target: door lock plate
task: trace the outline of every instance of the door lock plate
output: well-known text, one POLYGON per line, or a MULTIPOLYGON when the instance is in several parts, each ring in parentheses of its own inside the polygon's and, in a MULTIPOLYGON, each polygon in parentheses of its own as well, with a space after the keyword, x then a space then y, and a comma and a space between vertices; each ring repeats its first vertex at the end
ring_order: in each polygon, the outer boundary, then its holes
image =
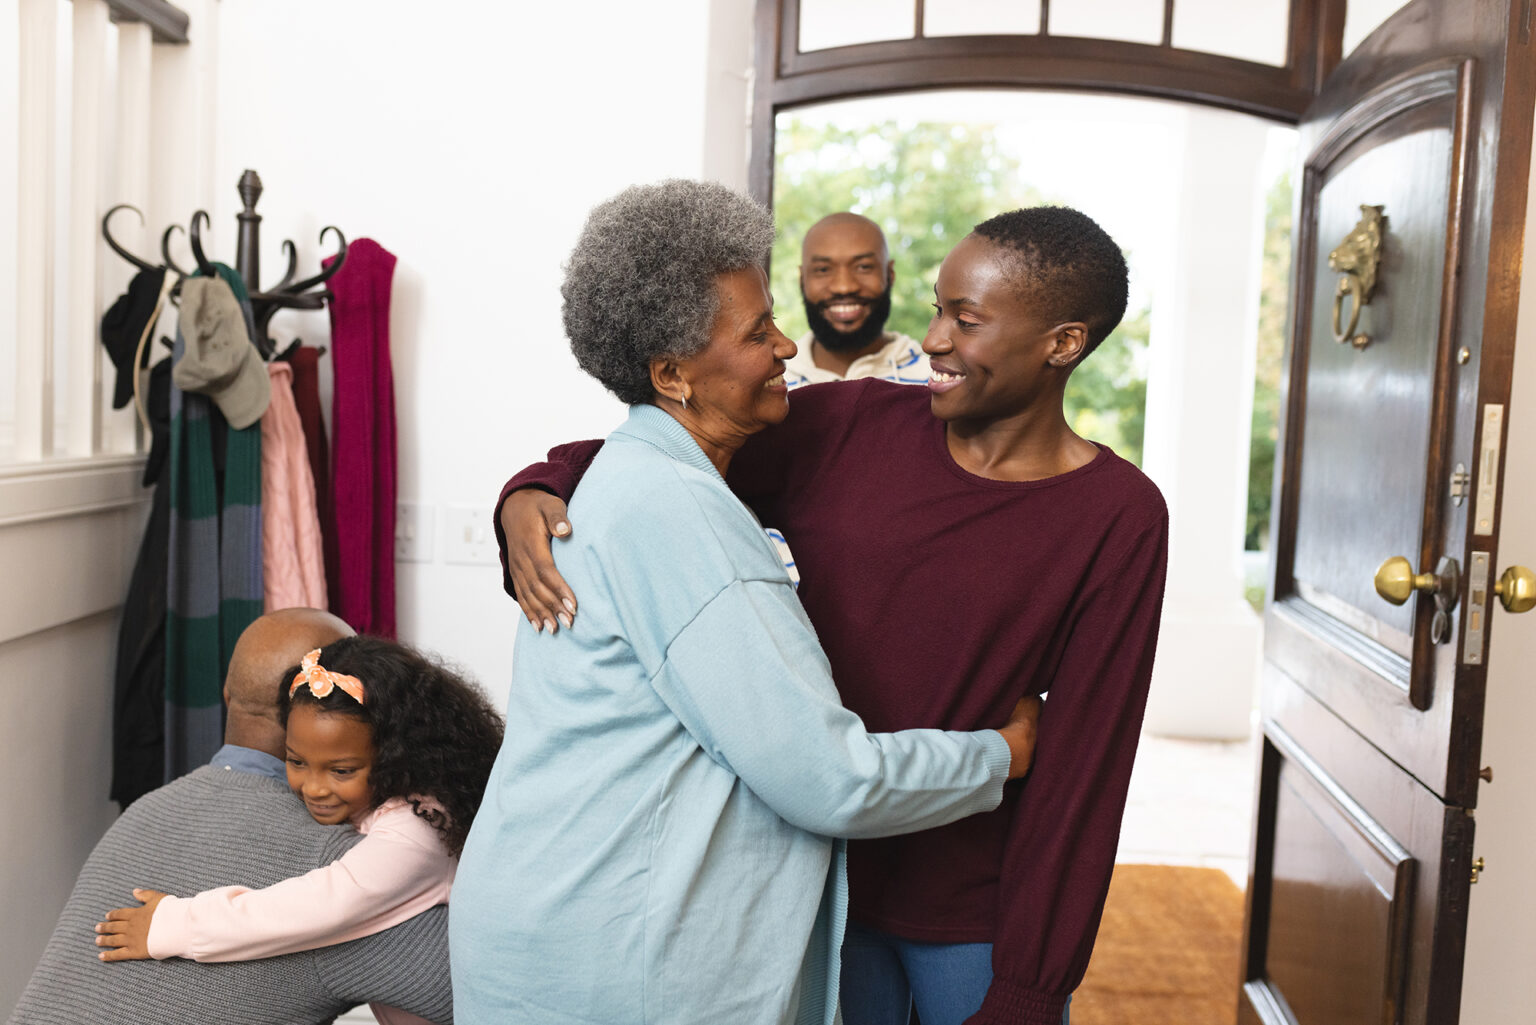
POLYGON ((1491 586, 1491 558, 1488 552, 1473 551, 1470 556, 1467 573, 1467 600, 1462 659, 1464 665, 1482 665, 1482 653, 1488 610, 1488 602, 1491 586))
POLYGON ((1475 536, 1492 536, 1498 496, 1498 478, 1502 436, 1502 428, 1504 408, 1502 404, 1484 404, 1481 443, 1478 463, 1473 527, 1475 536))

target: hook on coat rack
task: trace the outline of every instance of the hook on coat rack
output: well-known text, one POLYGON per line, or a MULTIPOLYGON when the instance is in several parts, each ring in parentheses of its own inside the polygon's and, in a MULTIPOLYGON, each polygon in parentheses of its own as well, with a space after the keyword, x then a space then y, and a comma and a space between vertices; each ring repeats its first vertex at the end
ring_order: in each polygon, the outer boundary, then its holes
POLYGON ((102 234, 109 247, 126 261, 144 271, 152 271, 160 268, 131 253, 111 235, 110 222, 114 214, 123 209, 131 210, 138 215, 142 225, 147 223, 142 211, 132 204, 126 203, 119 203, 108 210, 103 217, 101 224, 102 234))
POLYGON ((200 223, 205 224, 209 223, 210 218, 205 210, 197 210, 191 219, 189 231, 189 243, 198 267, 204 276, 214 276, 216 271, 212 264, 205 255, 201 244, 200 223))
MULTIPOLYGON (((254 209, 264 188, 256 171, 246 170, 236 186, 244 207, 237 215, 238 229, 236 269, 247 288, 256 329, 254 343, 265 359, 271 359, 277 347, 267 332, 271 317, 280 309, 320 310, 333 295, 327 288, 316 289, 340 271, 346 259, 349 244, 340 229, 330 224, 321 230, 318 241, 323 245, 328 234, 335 233, 337 250, 318 274, 296 281, 298 270, 297 248, 291 240, 282 241, 287 266, 283 277, 267 292, 260 289, 259 229, 262 218, 254 209)), ((186 232, 197 270, 207 277, 217 272, 203 249, 202 231, 211 223, 206 210, 196 210, 186 232)), ((110 220, 117 211, 130 208, 144 221, 143 211, 125 202, 109 209, 102 220, 103 237, 115 253, 142 270, 153 270, 155 266, 131 253, 111 236, 110 220)), ((171 237, 182 225, 172 224, 161 235, 162 266, 183 279, 191 275, 171 256, 171 237)))
POLYGON ((182 227, 178 224, 172 224, 166 228, 161 237, 161 250, 164 266, 182 278, 189 277, 189 273, 180 266, 170 254, 170 240, 173 233, 182 227))

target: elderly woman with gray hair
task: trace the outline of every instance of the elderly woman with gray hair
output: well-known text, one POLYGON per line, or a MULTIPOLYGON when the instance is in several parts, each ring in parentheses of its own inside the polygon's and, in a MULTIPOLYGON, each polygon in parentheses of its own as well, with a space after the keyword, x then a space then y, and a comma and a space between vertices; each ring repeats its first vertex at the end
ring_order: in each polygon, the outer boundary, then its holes
POLYGON ((825 658, 776 545, 722 480, 731 457, 749 435, 786 417, 788 402, 782 372, 795 347, 775 326, 764 266, 773 236, 771 218, 758 204, 717 184, 672 181, 627 190, 592 211, 569 262, 563 289, 565 326, 579 365, 632 407, 582 479, 569 508, 583 529, 556 553, 560 573, 586 599, 581 623, 548 635, 520 623, 504 744, 463 855, 452 895, 450 938, 457 1022, 465 1024, 833 1023, 846 896, 842 837, 877 836, 930 828, 998 805, 1004 780, 1024 774, 1033 752, 1033 722, 1021 712, 999 731, 870 733, 840 702, 825 658))

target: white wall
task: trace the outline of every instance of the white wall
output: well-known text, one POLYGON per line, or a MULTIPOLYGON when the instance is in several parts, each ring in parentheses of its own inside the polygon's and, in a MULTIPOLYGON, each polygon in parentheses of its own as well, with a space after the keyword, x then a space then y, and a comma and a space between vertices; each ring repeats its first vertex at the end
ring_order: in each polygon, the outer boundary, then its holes
MULTIPOLYGON (((1536 613, 1515 617, 1496 606, 1490 612, 1490 645, 1482 763, 1493 769, 1494 781, 1480 785, 1473 856, 1483 858, 1487 867, 1471 890, 1461 1021, 1469 1025, 1526 1025, 1536 1005, 1536 890, 1529 875, 1536 864, 1536 818, 1532 814, 1531 784, 1536 778, 1536 749, 1530 741, 1532 723, 1536 721, 1536 687, 1532 686, 1531 667, 1536 661, 1536 613)), ((1536 272, 1528 269, 1521 282, 1513 387, 1508 418, 1505 487, 1496 574, 1515 563, 1536 569, 1536 482, 1528 469, 1536 465, 1536 272)), ((1536 250, 1536 189, 1530 191, 1524 237, 1528 255, 1536 250)))
MULTIPOLYGON (((52 930, 83 859, 115 816, 116 806, 105 797, 111 772, 111 691, 116 615, 111 609, 0 645, 0 696, 9 711, 0 721, 0 751, 4 752, 4 769, 17 811, 0 836, 0 901, 6 926, 0 941, 0 1010, 8 1015, 52 930)), ((126 574, 112 573, 111 582, 125 586, 126 574)))
POLYGON ((0 592, 0 700, 8 712, 0 721, 0 770, 22 808, 0 834, 0 950, 0 1009, 8 1010, 20 992, 52 928, 78 868, 117 810, 106 798, 111 772, 112 685, 117 616, 143 527, 143 507, 137 493, 137 466, 119 465, 79 471, 63 482, 20 473, 0 476, 0 562, 6 585, 0 592), (54 500, 61 490, 72 494, 61 516, 54 500))
MULTIPOLYGON (((437 534, 430 562, 398 564, 400 636, 459 660, 498 695, 508 684, 515 605, 502 594, 495 565, 449 565, 442 536, 449 507, 473 507, 483 524, 505 479, 556 441, 604 434, 623 417, 622 407, 575 367, 558 318, 561 265, 590 206, 627 185, 672 176, 712 176, 738 186, 745 183, 749 4, 672 0, 664 8, 615 0, 578 6, 447 4, 426 9, 412 1, 222 0, 213 247, 232 261, 238 176, 255 168, 264 181, 263 263, 267 281, 281 275, 281 239, 291 236, 301 249, 301 274, 316 269, 319 228, 334 223, 352 238, 370 236, 397 255, 392 334, 399 440, 400 500, 429 506, 437 534)), ((325 315, 284 313, 274 323, 274 335, 328 344, 325 315)))

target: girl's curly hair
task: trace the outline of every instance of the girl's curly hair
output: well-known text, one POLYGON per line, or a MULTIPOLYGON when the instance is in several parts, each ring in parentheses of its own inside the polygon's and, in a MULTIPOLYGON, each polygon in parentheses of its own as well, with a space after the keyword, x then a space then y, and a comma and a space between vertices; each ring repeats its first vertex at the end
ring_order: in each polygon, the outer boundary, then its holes
POLYGON ((330 714, 346 715, 366 723, 372 730, 375 757, 369 776, 375 806, 397 796, 410 801, 416 814, 437 828, 450 855, 459 855, 482 799, 502 740, 504 722, 477 686, 443 664, 406 645, 376 637, 358 636, 341 639, 320 649, 320 665, 330 671, 357 677, 363 683, 365 702, 360 705, 338 687, 320 699, 306 686, 288 694, 300 667, 291 667, 284 675, 281 688, 281 717, 285 727, 292 706, 309 703, 330 714), (421 798, 432 798, 443 810, 423 806, 421 798))

